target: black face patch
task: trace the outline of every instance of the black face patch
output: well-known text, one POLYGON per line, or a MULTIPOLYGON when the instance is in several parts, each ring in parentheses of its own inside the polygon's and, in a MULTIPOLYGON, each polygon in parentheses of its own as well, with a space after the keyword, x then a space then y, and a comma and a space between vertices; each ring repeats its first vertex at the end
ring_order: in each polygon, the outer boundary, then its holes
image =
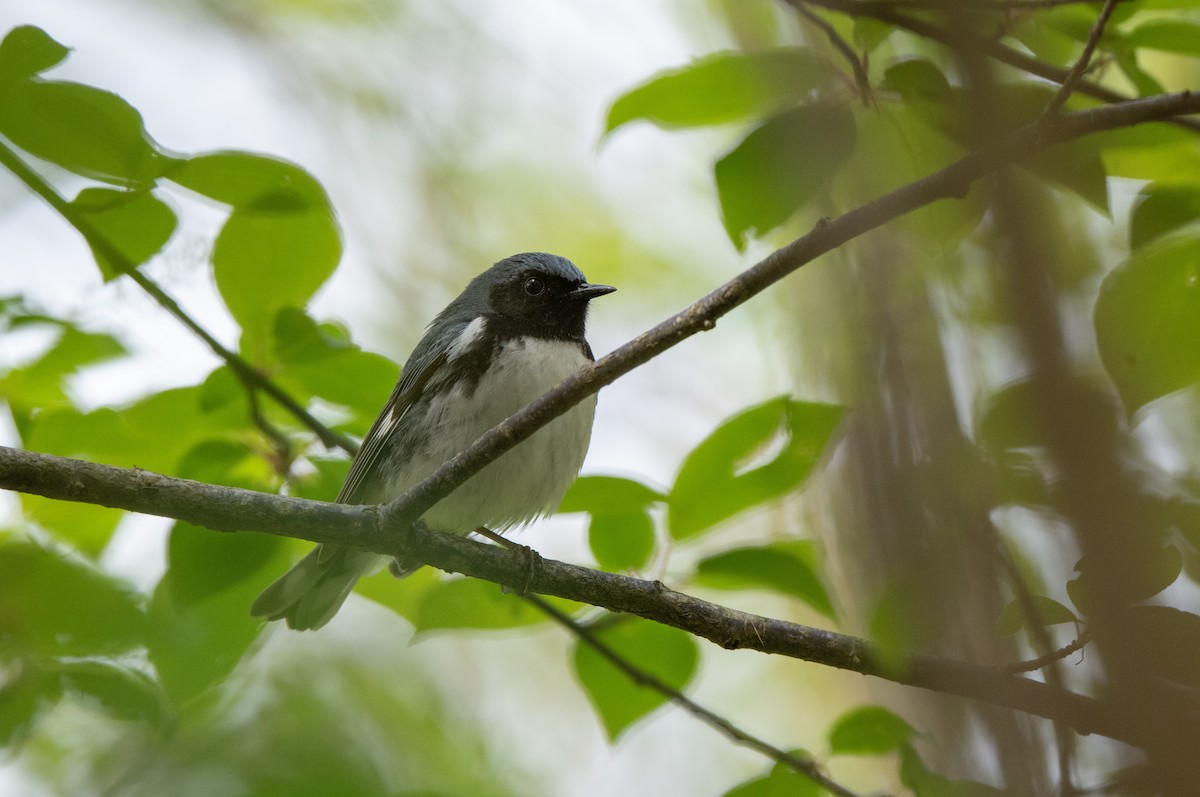
POLYGON ((489 320, 489 329, 501 340, 519 336, 583 342, 588 301, 572 294, 583 282, 539 270, 530 269, 520 271, 492 287, 489 298, 493 315, 489 320))

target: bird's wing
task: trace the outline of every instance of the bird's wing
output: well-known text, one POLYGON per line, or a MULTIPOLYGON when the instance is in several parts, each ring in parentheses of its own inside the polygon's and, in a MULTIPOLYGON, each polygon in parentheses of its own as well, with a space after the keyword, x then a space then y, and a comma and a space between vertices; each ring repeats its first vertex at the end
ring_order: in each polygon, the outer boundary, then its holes
POLYGON ((387 403, 373 424, 354 459, 346 480, 335 500, 339 503, 359 503, 360 494, 364 485, 370 486, 371 477, 382 452, 388 449, 389 442, 400 426, 401 421, 435 373, 443 366, 447 359, 445 347, 431 347, 423 352, 417 350, 406 364, 402 374, 387 403))

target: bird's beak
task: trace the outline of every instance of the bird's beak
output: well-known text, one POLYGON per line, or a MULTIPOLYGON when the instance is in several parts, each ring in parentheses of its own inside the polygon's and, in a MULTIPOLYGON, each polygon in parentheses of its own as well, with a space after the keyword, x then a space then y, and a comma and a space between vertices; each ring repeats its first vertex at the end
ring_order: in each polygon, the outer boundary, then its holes
POLYGON ((565 295, 566 299, 586 301, 604 295, 611 293, 617 290, 614 286, 591 284, 585 282, 565 295))

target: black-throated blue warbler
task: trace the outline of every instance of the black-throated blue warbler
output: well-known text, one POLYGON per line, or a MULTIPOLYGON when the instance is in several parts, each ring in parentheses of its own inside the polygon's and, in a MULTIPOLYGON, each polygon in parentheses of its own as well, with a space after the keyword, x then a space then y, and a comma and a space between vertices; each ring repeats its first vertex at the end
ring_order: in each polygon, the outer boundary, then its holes
MULTIPOLYGON (((546 253, 525 253, 506 258, 478 276, 433 320, 406 363, 394 391, 364 439, 336 501, 357 504, 386 503, 413 486, 496 425, 594 359, 584 333, 589 300, 616 290, 611 286, 590 284, 570 260, 546 253)), ((589 444, 595 406, 593 394, 482 469, 421 516, 430 529, 466 535, 481 527, 499 532, 553 512, 580 469, 589 444)), ((292 629, 317 629, 333 618, 359 577, 378 568, 383 556, 322 543, 259 596, 250 610, 254 616, 285 620, 292 629)), ((402 575, 406 567, 397 562, 394 571, 402 575)))

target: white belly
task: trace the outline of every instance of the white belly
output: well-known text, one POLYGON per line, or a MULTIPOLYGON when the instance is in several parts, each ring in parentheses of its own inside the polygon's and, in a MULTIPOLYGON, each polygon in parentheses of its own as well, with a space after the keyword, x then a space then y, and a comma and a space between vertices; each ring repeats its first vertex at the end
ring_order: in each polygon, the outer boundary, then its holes
MULTIPOLYGON (((425 513, 424 520, 434 529, 465 535, 481 525, 498 531, 519 525, 554 511, 582 465, 589 443, 596 401, 593 394, 494 461, 425 513)), ((390 486, 397 496, 474 442, 479 436, 555 386, 587 362, 578 343, 531 339, 506 342, 493 365, 471 392, 461 383, 440 410, 431 410, 424 419, 430 438, 438 443, 404 465, 390 486)))

